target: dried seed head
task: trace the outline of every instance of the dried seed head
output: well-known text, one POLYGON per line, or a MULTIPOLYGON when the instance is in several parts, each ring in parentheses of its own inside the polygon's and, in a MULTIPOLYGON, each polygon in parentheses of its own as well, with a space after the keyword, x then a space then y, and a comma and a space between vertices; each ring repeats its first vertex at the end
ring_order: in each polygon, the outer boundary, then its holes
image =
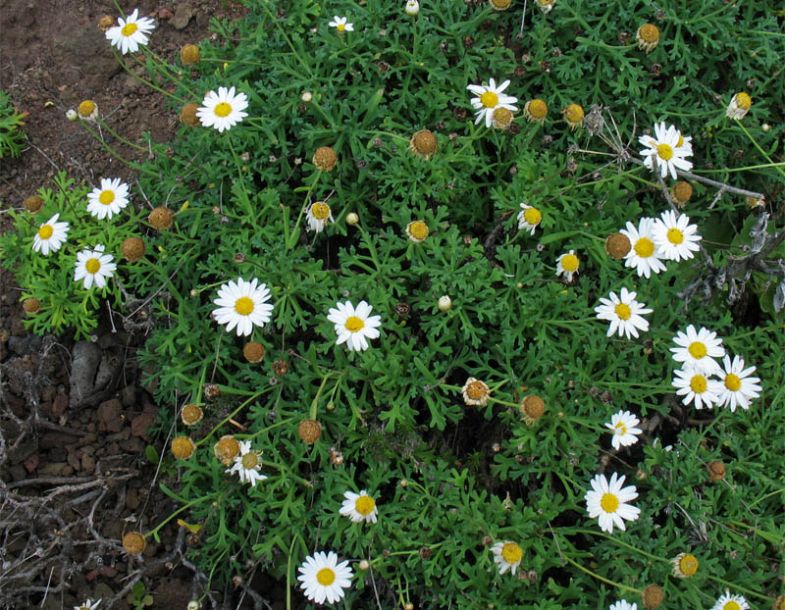
POLYGON ((187 436, 178 436, 173 439, 171 443, 171 451, 175 458, 179 460, 189 459, 194 454, 196 447, 191 438, 187 436))
POLYGON ((133 263, 141 259, 145 253, 145 243, 140 237, 129 237, 124 240, 121 245, 121 252, 124 258, 129 262, 133 263))
POLYGON ((621 260, 628 254, 631 249, 631 243, 628 237, 618 232, 610 234, 605 242, 605 249, 609 256, 616 260, 621 260))
POLYGON ((93 121, 97 118, 98 114, 98 109, 97 105, 94 101, 90 100, 83 100, 79 105, 77 109, 78 114, 80 118, 84 120, 93 121))
POLYGON ((663 589, 659 585, 651 584, 644 588, 641 594, 644 608, 649 609, 654 609, 659 608, 664 600, 665 596, 663 589))
POLYGON ((503 131, 509 130, 514 120, 514 116, 513 112, 506 108, 500 107, 494 110, 492 114, 492 126, 503 131))
POLYGON ((462 393, 466 406, 485 406, 489 400, 490 394, 490 389, 483 381, 469 376, 462 389, 462 393))
POLYGON ((160 206, 153 209, 148 216, 148 221, 152 227, 159 231, 164 231, 170 229, 173 223, 174 214, 168 207, 160 206))
POLYGON ((500 11, 504 11, 509 9, 512 4, 512 0, 488 0, 490 6, 495 10, 500 11))
POLYGON ((435 136, 430 130, 424 129, 414 133, 410 140, 410 150, 420 157, 426 159, 430 159, 437 150, 437 141, 435 136))
POLYGON ((689 182, 682 180, 675 183, 671 190, 671 194, 674 201, 679 207, 683 207, 691 199, 693 192, 693 188, 689 182))
POLYGON ((191 127, 198 126, 200 121, 197 115, 198 105, 194 103, 187 103, 182 108, 179 117, 180 122, 191 127))
POLYGON ((216 384, 208 383, 204 385, 204 396, 209 400, 213 400, 217 398, 221 393, 220 386, 216 384))
POLYGON ((422 546, 419 550, 419 555, 421 559, 425 560, 430 559, 432 555, 432 551, 429 547, 425 546, 422 546))
POLYGON ((305 419, 300 422, 298 426, 298 435, 303 442, 310 445, 315 443, 320 438, 322 429, 321 425, 317 420, 309 419, 305 419))
POLYGON ((524 398, 520 406, 520 411, 524 418, 524 421, 529 425, 533 424, 544 414, 545 408, 545 404, 543 399, 537 395, 529 395, 524 398))
POLYGON ((565 120, 573 131, 580 126, 583 122, 585 115, 583 107, 578 104, 572 103, 567 106, 562 112, 565 120))
POLYGON ((100 30, 105 32, 114 25, 114 19, 109 15, 104 15, 100 17, 98 23, 98 27, 100 30))
POLYGON ((225 465, 229 465, 240 452, 240 446, 238 441, 231 435, 224 435, 214 444, 214 453, 217 459, 225 465))
POLYGON ((24 311, 28 314, 33 314, 37 313, 40 309, 40 303, 38 299, 30 297, 24 300, 22 306, 24 311))
POLYGON ((279 376, 283 376, 287 374, 289 370, 289 364, 284 360, 279 359, 279 360, 274 361, 272 365, 272 369, 275 375, 279 376))
POLYGON ((529 122, 543 122, 547 116, 548 112, 548 107, 546 102, 539 98, 535 98, 535 99, 527 101, 524 107, 524 114, 529 122))
POLYGON ((785 594, 778 596, 774 603, 773 610, 785 610, 785 594))
POLYGON ((263 360, 265 353, 265 349, 263 345, 257 342, 247 342, 243 348, 243 355, 247 362, 257 364, 263 360))
POLYGON ((43 207, 44 203, 43 199, 39 195, 33 195, 24 199, 23 204, 24 208, 28 211, 32 213, 36 213, 43 207))
POLYGON ((351 226, 354 226, 358 224, 360 219, 359 218, 358 214, 352 212, 346 215, 346 223, 351 226))
POLYGON ((323 171, 329 172, 334 168, 337 163, 337 155, 333 148, 327 146, 323 146, 318 148, 314 154, 312 161, 317 168, 323 171))
POLYGON ((186 44, 181 48, 180 57, 183 65, 189 66, 199 64, 201 57, 199 47, 193 44, 186 44))
POLYGON ((718 482, 724 479, 726 472, 726 467, 724 463, 720 461, 712 461, 707 464, 707 468, 709 476, 710 482, 718 482))
POLYGON ((144 535, 139 532, 128 532, 123 536, 122 545, 125 551, 130 555, 138 555, 144 552, 146 545, 146 541, 144 535))
POLYGON ((636 33, 637 46, 648 54, 655 49, 658 44, 660 37, 660 30, 653 24, 649 23, 645 23, 639 27, 636 33))
POLYGON ((183 424, 190 427, 199 423, 204 417, 203 411, 197 404, 186 404, 181 411, 181 420, 183 424))
POLYGON ((344 457, 341 451, 331 447, 329 458, 332 466, 338 466, 342 465, 344 461, 344 457))

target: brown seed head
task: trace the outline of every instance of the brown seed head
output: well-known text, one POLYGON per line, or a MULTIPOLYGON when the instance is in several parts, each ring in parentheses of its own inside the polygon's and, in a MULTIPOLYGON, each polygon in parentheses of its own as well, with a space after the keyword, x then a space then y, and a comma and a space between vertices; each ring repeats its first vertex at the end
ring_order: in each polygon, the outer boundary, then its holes
POLYGON ((194 454, 196 446, 189 436, 178 436, 173 439, 171 443, 171 451, 175 458, 179 460, 189 459, 194 454))
POLYGON ((298 435, 303 442, 310 445, 315 443, 320 438, 322 429, 320 424, 317 420, 309 419, 305 419, 300 422, 298 426, 298 435))
POLYGON ((160 206, 153 209, 148 216, 148 221, 157 231, 164 231, 170 229, 173 223, 174 214, 168 207, 160 206))
POLYGON ((429 547, 425 546, 422 546, 419 550, 419 555, 421 559, 425 560, 430 559, 432 555, 432 551, 429 547))
POLYGON ((193 44, 186 44, 181 48, 180 55, 181 61, 184 65, 189 66, 194 65, 199 63, 201 58, 199 47, 193 44))
POLYGON ((328 172, 332 170, 337 163, 337 154, 331 147, 323 146, 317 149, 312 160, 314 165, 320 170, 328 172))
POLYGON ((614 233, 609 235, 605 242, 605 249, 609 256, 617 260, 621 260, 628 254, 631 249, 631 244, 629 238, 620 233, 614 233))
POLYGON ((720 461, 712 461, 707 464, 707 468, 709 476, 710 481, 714 482, 718 482, 724 479, 726 472, 726 467, 724 463, 720 461))
POLYGON ((508 108, 500 107, 494 110, 492 114, 492 125, 496 128, 504 131, 510 128, 514 119, 514 114, 508 108))
POLYGON ((37 213, 43 206, 44 202, 42 198, 37 195, 33 195, 24 199, 23 204, 24 208, 28 211, 32 213, 37 213))
POLYGON ((651 584, 644 588, 642 592, 642 600, 645 609, 654 609, 659 608, 664 600, 665 596, 663 589, 659 585, 651 584))
POLYGON ((99 29, 105 32, 114 25, 114 19, 108 15, 104 15, 99 18, 98 25, 99 29))
POLYGON ((785 610, 785 594, 778 596, 774 603, 773 610, 785 610))
POLYGON ((229 465, 240 452, 240 446, 238 441, 231 435, 225 435, 220 438, 218 442, 214 445, 214 453, 217 459, 225 465, 229 465))
POLYGON ((122 254, 127 261, 132 263, 141 259, 145 253, 145 243, 140 237, 129 237, 124 240, 121 245, 121 250, 122 254))
POLYGON ((430 130, 424 129, 414 133, 410 141, 410 149, 417 155, 426 159, 430 159, 437 149, 437 141, 435 135, 430 130))
POLYGON ((190 427, 199 423, 204 417, 203 411, 197 404, 187 404, 182 408, 181 415, 181 420, 183 424, 190 427))
POLYGON ((682 180, 675 183, 672 189, 671 193, 676 205, 683 206, 691 199, 693 192, 693 188, 689 182, 682 180))
POLYGON ((274 374, 280 377, 286 375, 289 370, 289 364, 284 360, 277 360, 273 362, 272 367, 274 374))
POLYGON ((489 0, 489 4, 494 10, 501 11, 508 10, 511 6, 513 0, 489 0))
POLYGON ((180 122, 191 127, 198 126, 200 123, 197 113, 198 109, 198 105, 194 103, 187 103, 182 108, 179 117, 180 122))
POLYGON ((38 299, 30 297, 24 300, 22 306, 24 311, 28 314, 33 314, 37 313, 40 309, 40 303, 38 299))
POLYGON ((543 399, 537 395, 530 395, 525 397, 520 406, 520 411, 527 420, 535 421, 544 415, 545 408, 545 404, 543 399))
POLYGON ((247 362, 252 363, 258 363, 263 360, 265 353, 265 349, 263 345, 257 342, 247 342, 243 348, 243 355, 247 362))
POLYGON ((220 396, 221 392, 219 385, 209 383, 204 385, 204 396, 209 400, 213 400, 220 396))
POLYGON ((125 551, 130 555, 138 555, 144 552, 146 545, 146 541, 144 535, 139 532, 132 531, 125 534, 122 540, 122 545, 125 551))

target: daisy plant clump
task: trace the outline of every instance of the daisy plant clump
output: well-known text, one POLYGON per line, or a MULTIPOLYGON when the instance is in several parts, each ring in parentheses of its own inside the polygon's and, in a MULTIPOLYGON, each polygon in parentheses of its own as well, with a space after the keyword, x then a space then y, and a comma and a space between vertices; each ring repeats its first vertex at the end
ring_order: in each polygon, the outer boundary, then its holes
MULTIPOLYGON (((133 533, 142 543, 187 528, 185 558, 211 578, 208 592, 197 579, 194 599, 227 592, 217 603, 368 608, 643 608, 709 608, 718 603, 770 607, 783 592, 773 566, 780 550, 784 367, 781 362, 785 283, 780 144, 785 117, 775 93, 785 89, 777 12, 753 2, 694 8, 687 22, 647 5, 597 1, 297 3, 245 1, 243 17, 211 20, 211 34, 180 49, 167 47, 143 9, 101 24, 112 36, 103 43, 163 95, 176 135, 167 143, 132 136, 115 118, 115 101, 86 90, 65 127, 118 153, 115 168, 83 185, 62 175, 30 192, 11 192, 4 204, 0 262, 14 272, 11 303, 27 328, 42 335, 74 333, 81 339, 127 333, 140 376, 160 406, 160 486, 176 506, 157 525, 140 520, 133 533), (123 165, 124 139, 145 151, 123 165)), ((132 556, 157 550, 137 543, 132 556)))

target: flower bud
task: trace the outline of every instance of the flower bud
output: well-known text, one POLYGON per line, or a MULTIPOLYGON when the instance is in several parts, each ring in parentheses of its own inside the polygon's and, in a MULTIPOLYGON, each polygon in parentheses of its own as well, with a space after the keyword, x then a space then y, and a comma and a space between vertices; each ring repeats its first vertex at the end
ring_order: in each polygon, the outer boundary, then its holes
POLYGON ((419 13, 420 7, 418 0, 407 0, 406 4, 405 9, 406 14, 410 16, 415 16, 419 13))
POLYGON ((346 223, 351 226, 356 226, 359 222, 359 218, 358 214, 352 212, 346 215, 346 223))
POLYGON ((452 306, 451 298, 447 295, 442 295, 438 300, 438 309, 443 312, 446 312, 450 310, 452 306))

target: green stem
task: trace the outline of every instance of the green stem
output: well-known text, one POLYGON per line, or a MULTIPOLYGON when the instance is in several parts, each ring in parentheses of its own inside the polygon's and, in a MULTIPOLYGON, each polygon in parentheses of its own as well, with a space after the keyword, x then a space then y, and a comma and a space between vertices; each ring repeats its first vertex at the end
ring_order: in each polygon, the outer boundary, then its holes
POLYGON ((736 125, 743 131, 745 135, 765 159, 785 178, 785 171, 769 157, 769 156, 757 142, 749 132, 740 120, 736 121, 736 125))
POLYGON ((139 76, 129 69, 126 63, 122 59, 113 46, 112 51, 122 68, 133 78, 148 87, 182 104, 188 103, 186 102, 188 101, 180 97, 163 89, 157 85, 139 76))
POLYGON ((613 581, 598 574, 584 567, 570 558, 563 554, 562 553, 561 557, 576 568, 595 579, 617 588, 623 591, 639 594, 642 594, 641 590, 613 581))
POLYGON ((179 514, 191 507, 199 504, 213 498, 214 494, 210 494, 205 496, 200 497, 189 502, 178 509, 171 514, 152 530, 144 534, 145 538, 152 536, 157 539, 157 532, 179 514))
POLYGON ((204 437, 196 443, 197 447, 207 441, 211 436, 251 403, 262 395, 270 390, 270 387, 267 387, 254 394, 240 405, 226 417, 222 420, 204 437))

